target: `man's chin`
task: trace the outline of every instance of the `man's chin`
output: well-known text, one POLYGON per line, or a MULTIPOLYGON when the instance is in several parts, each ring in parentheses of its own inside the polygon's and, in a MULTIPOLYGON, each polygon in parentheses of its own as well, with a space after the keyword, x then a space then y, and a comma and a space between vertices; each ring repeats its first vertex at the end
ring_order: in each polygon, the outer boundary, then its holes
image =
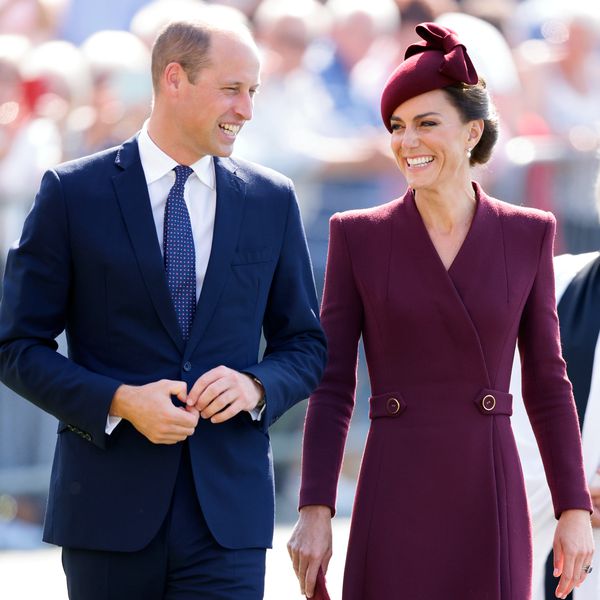
POLYGON ((233 152, 234 148, 234 144, 233 143, 226 145, 222 145, 219 147, 215 149, 215 154, 214 152, 213 156, 222 157, 230 157, 233 152))

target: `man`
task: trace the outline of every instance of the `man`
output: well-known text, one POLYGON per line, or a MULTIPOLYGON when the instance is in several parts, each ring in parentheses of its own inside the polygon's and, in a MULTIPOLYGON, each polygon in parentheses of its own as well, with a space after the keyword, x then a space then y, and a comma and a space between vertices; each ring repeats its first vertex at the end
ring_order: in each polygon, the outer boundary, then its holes
MULTIPOLYGON (((600 252, 574 255, 567 254, 556 257, 554 261, 558 312, 563 352, 567 365, 567 371, 572 384, 580 422, 582 426, 582 439, 585 469, 595 510, 591 517, 596 548, 600 545, 600 437, 598 433, 600 416, 600 252)), ((537 445, 522 402, 514 402, 513 428, 522 463, 532 521, 533 539, 533 600, 554 599, 557 580, 553 577, 553 556, 552 551, 555 520, 551 497, 537 445)), ((598 553, 595 553, 591 571, 584 584, 567 597, 577 600, 598 600, 600 596, 600 564, 598 553)), ((516 357, 511 382, 511 391, 515 398, 520 398, 520 363, 516 357)))
POLYGON ((294 192, 290 180, 265 168, 228 158, 239 130, 252 115, 253 96, 260 82, 257 49, 248 31, 237 25, 179 22, 168 25, 156 39, 152 55, 154 102, 151 115, 139 135, 118 147, 66 164, 46 173, 18 245, 9 253, 0 316, 0 376, 9 386, 60 420, 45 526, 44 540, 61 546, 70 599, 201 599, 256 600, 263 597, 265 550, 272 542, 274 499, 268 427, 286 410, 310 393, 320 377, 325 358, 325 341, 318 322, 314 282, 294 192), (54 339, 65 328, 69 344, 69 359, 57 354, 54 339), (261 330, 267 342, 263 360, 258 360, 261 330))

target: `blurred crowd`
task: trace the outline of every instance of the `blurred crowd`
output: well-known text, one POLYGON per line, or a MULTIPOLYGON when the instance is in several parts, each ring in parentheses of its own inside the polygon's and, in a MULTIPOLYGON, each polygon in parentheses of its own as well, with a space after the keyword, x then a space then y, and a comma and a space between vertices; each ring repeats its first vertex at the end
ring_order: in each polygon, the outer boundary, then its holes
MULTIPOLYGON (((398 196, 405 187, 389 150, 389 140, 379 114, 379 95, 386 79, 415 38, 415 24, 435 20, 456 30, 466 43, 479 74, 484 77, 494 99, 501 121, 501 141, 492 163, 475 174, 489 193, 507 201, 552 210, 559 220, 557 252, 581 252, 600 248, 600 231, 593 192, 600 142, 600 3, 595 0, 225 0, 216 3, 199 0, 0 0, 0 257, 18 235, 44 171, 55 164, 118 144, 135 133, 148 115, 151 103, 150 48, 157 33, 168 20, 218 11, 222 18, 248 21, 263 52, 263 82, 256 98, 254 117, 237 140, 235 154, 277 169, 292 177, 298 190, 319 291, 323 282, 329 218, 336 211, 376 205, 398 196)), ((26 545, 36 538, 51 451, 55 428, 45 415, 2 388, 0 392, 0 547, 26 545)), ((278 424, 287 442, 274 450, 279 469, 278 493, 292 512, 297 489, 294 464, 299 458, 299 437, 303 416, 301 407, 278 424)), ((344 496, 342 487, 340 510, 350 510, 351 492, 344 496)), ((357 430, 367 422, 366 411, 357 411, 357 430)), ((350 489, 355 466, 350 455, 347 465, 350 489)), ((365 375, 358 397, 368 397, 365 375)))

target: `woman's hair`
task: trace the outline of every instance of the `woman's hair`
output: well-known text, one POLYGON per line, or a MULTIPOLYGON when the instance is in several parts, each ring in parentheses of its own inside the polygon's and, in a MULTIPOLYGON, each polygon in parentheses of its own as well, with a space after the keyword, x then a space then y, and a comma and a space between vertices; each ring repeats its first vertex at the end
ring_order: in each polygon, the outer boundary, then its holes
POLYGON ((472 150, 470 158, 470 165, 481 164, 488 162, 499 135, 499 127, 498 118, 484 80, 480 79, 478 83, 473 85, 459 83, 443 88, 453 106, 457 109, 464 123, 473 120, 483 119, 484 124, 483 132, 479 141, 472 150))

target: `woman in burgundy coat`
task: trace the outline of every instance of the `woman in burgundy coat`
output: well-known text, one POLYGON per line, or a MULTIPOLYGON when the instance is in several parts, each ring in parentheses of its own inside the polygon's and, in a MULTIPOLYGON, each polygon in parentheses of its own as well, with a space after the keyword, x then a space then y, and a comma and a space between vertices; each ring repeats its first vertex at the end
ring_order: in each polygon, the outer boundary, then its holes
POLYGON ((331 521, 347 432, 354 404, 358 340, 363 337, 373 396, 369 399, 371 424, 365 448, 354 507, 344 581, 343 600, 527 600, 530 596, 531 547, 529 519, 521 470, 510 424, 512 398, 508 391, 514 349, 517 341, 522 358, 524 400, 540 447, 558 521, 554 544, 558 599, 583 582, 592 558, 591 505, 584 474, 577 416, 561 353, 555 305, 552 260, 555 220, 550 213, 508 205, 488 196, 470 177, 470 165, 487 162, 498 133, 487 91, 455 33, 436 24, 423 24, 416 31, 425 40, 408 48, 404 61, 389 78, 382 96, 382 117, 391 135, 391 148, 410 187, 403 197, 376 208, 333 215, 321 320, 329 342, 328 366, 318 390, 311 396, 305 427, 300 517, 288 546, 303 594, 312 597, 319 567, 326 571, 331 552, 331 521))

